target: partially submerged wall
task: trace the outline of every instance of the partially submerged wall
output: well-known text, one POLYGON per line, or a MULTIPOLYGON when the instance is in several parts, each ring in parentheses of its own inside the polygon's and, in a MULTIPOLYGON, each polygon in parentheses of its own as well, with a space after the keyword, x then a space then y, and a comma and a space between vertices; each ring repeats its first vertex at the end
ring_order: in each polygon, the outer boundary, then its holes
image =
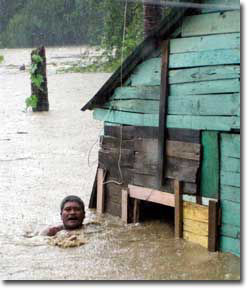
POLYGON ((240 255, 240 203, 241 199, 240 190, 240 135, 236 134, 227 134, 223 133, 225 134, 221 134, 221 160, 220 183, 220 191, 222 214, 222 221, 221 232, 220 247, 222 251, 227 251, 232 252, 237 255, 240 255))
MULTIPOLYGON (((112 214, 121 216, 121 190, 131 184, 155 189, 159 189, 157 164, 158 165, 157 153, 158 139, 157 140, 158 132, 157 127, 120 126, 105 125, 104 130, 104 134, 100 139, 99 162, 99 167, 108 171, 105 179, 106 211, 112 214)), ((174 187, 173 183, 174 179, 182 180, 183 184, 183 193, 189 195, 196 196, 199 192, 199 185, 198 187, 201 154, 200 131, 181 129, 168 129, 167 153, 166 153, 168 164, 167 170, 165 174, 165 185, 161 187, 162 191, 174 193, 174 187)))
MULTIPOLYGON (((196 189, 192 192, 191 187, 185 192, 193 194, 200 192, 205 197, 221 199, 222 217, 222 225, 220 229, 220 249, 240 256, 240 137, 240 15, 240 10, 219 12, 218 9, 203 9, 202 14, 185 17, 181 27, 177 30, 170 42, 169 69, 169 86, 167 128, 197 130, 202 137, 198 143, 202 145, 202 157, 201 172, 199 176, 200 164, 197 168, 195 182, 196 189), (231 148, 230 153, 227 148, 231 148)), ((94 109, 94 118, 116 124, 139 126, 152 127, 158 127, 159 121, 159 107, 161 76, 161 56, 156 51, 153 56, 137 66, 124 85, 116 89, 113 95, 103 107, 94 109)), ((157 177, 152 172, 156 148, 146 152, 140 160, 139 167, 145 171, 151 168, 151 172, 139 172, 148 175, 146 179, 140 175, 138 180, 138 166, 134 167, 141 153, 136 156, 127 155, 125 160, 133 164, 129 182, 140 185, 155 188, 157 177)), ((211 0, 207 3, 219 2, 211 0)), ((186 186, 191 182, 186 180, 186 186)), ((226 1, 219 1, 222 5, 226 1)), ((190 167, 186 163, 185 168, 190 167)))

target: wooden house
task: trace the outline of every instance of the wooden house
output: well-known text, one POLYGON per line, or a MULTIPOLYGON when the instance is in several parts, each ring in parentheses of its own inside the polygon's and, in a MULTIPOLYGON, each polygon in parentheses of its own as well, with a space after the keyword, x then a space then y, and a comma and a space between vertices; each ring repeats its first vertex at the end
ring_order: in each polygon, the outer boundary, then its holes
POLYGON ((236 0, 203 0, 198 7, 197 1, 188 1, 192 9, 184 5, 172 8, 170 13, 162 22, 158 29, 144 40, 124 62, 89 102, 81 110, 93 110, 93 118, 104 121, 104 132, 100 139, 99 157, 97 179, 97 200, 95 204, 95 186, 93 190, 91 203, 100 212, 105 212, 122 217, 123 221, 138 221, 141 204, 148 202, 163 204, 167 207, 174 207, 176 236, 199 243, 212 251, 219 250, 240 256, 240 3, 236 0))

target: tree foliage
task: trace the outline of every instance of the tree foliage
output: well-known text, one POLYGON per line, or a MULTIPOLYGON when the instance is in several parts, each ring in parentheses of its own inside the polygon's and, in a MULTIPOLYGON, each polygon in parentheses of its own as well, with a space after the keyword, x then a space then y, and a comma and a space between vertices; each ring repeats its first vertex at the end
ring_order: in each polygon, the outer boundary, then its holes
MULTIPOLYGON (((51 46, 56 45, 67 45, 84 44, 97 43, 97 38, 94 38, 91 29, 92 18, 98 18, 98 12, 91 10, 91 0, 0 0, 0 46, 9 47, 29 47, 41 45, 51 46)), ((101 21, 100 23, 95 23, 94 31, 97 31, 101 25, 101 21)))
POLYGON ((41 45, 50 46, 55 46, 89 44, 101 45, 105 50, 108 57, 117 59, 121 57, 121 53, 125 58, 131 51, 143 38, 143 9, 141 0, 132 3, 128 1, 127 5, 126 16, 125 11, 126 0, 0 0, 0 47, 36 47, 41 45))
POLYGON ((124 56, 128 55, 133 48, 143 39, 143 10, 142 4, 140 1, 133 3, 130 2, 126 4, 126 1, 108 0, 104 0, 101 6, 101 9, 108 12, 104 14, 104 28, 102 40, 102 45, 107 51, 111 53, 115 50, 115 57, 118 58, 121 56, 123 50, 124 56))

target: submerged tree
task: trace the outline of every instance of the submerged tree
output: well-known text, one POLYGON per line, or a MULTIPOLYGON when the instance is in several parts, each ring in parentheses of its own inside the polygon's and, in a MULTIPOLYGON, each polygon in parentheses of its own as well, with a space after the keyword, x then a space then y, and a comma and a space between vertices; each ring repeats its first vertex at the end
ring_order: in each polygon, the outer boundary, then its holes
POLYGON ((48 94, 47 83, 46 66, 46 62, 45 49, 43 46, 32 51, 31 56, 31 68, 30 72, 31 76, 31 95, 30 97, 26 99, 26 108, 31 107, 34 112, 48 111, 49 109, 48 94))

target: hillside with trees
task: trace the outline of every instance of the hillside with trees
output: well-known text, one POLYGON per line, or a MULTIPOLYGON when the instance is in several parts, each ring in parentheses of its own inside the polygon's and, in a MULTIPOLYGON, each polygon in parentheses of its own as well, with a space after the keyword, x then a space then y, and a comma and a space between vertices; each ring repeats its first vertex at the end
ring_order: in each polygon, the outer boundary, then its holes
POLYGON ((169 12, 169 9, 157 8, 160 0, 154 0, 156 5, 148 4, 142 0, 0 0, 0 48, 26 48, 42 46, 66 46, 79 45, 98 46, 104 49, 108 62, 111 63, 112 69, 116 68, 121 59, 122 54, 124 59, 143 39, 145 35, 144 30, 145 23, 150 26, 152 14, 158 9, 160 19, 169 12))
POLYGON ((99 43, 98 35, 102 26, 103 15, 93 7, 93 1, 85 0, 0 0, 0 43, 1 47, 33 47, 43 44, 47 46, 55 46, 99 43), (99 20, 93 23, 93 19, 99 20))
MULTIPOLYGON (((111 52, 114 47, 120 49, 123 37, 124 15, 126 1, 118 0, 0 0, 0 48, 15 48, 36 47, 40 45, 51 46, 84 45, 100 45, 111 52)), ((141 0, 140 2, 128 3, 126 17, 126 44, 125 50, 129 50, 142 40, 143 34, 143 12, 141 0)))

